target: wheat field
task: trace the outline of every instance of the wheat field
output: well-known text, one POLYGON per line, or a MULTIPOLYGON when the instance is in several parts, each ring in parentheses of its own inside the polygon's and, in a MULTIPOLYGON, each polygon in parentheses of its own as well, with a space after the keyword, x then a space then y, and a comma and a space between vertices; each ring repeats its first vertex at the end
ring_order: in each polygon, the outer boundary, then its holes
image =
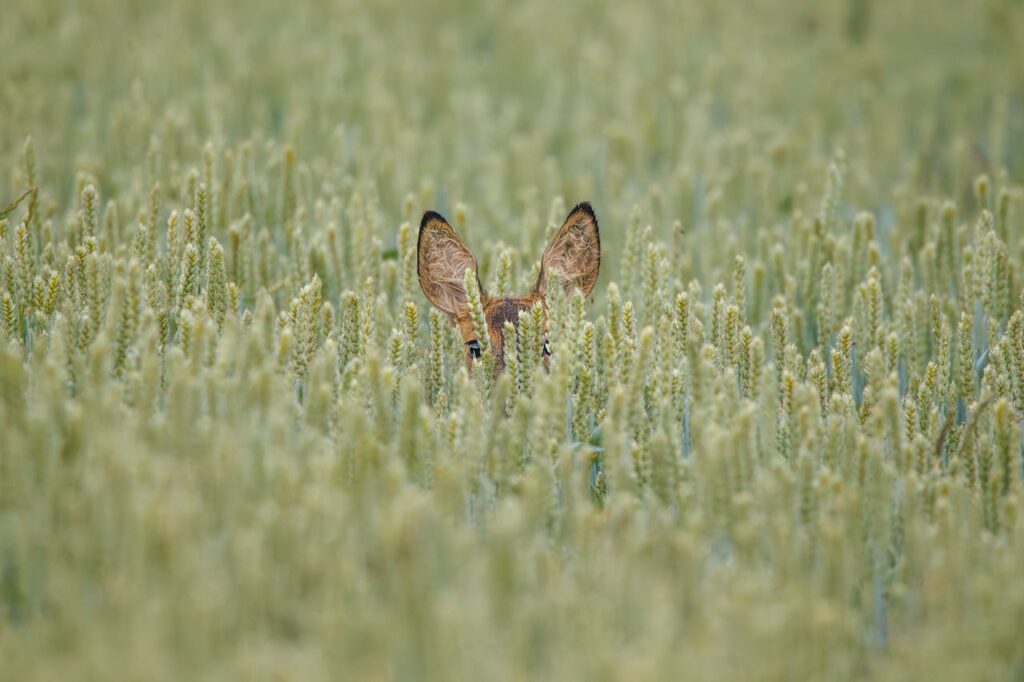
POLYGON ((12 0, 0 27, 0 680, 1024 680, 1024 533, 1022 439, 1024 381, 1024 5, 1014 0, 752 0, 748 2, 357 2, 12 0), (467 371, 465 339, 421 291, 416 269, 420 216, 439 210, 477 256, 481 288, 490 295, 527 294, 538 277, 542 251, 572 205, 588 200, 600 220, 601 274, 590 298, 555 287, 506 334, 505 371, 495 374, 490 350, 467 371))

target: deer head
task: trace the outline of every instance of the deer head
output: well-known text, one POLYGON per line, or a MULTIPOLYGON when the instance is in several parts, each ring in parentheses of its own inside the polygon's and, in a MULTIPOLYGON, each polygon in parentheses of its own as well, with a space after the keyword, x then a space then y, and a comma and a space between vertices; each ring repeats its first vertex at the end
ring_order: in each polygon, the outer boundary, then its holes
MULTIPOLYGON (((596 284, 600 263, 600 242, 597 219, 589 203, 583 202, 574 207, 544 252, 538 279, 532 291, 524 296, 490 297, 480 285, 482 307, 486 320, 488 337, 494 354, 496 371, 504 368, 504 322, 518 326, 519 312, 530 309, 537 300, 543 301, 549 279, 555 275, 565 291, 570 294, 577 288, 588 297, 596 284)), ((464 282, 467 268, 476 274, 478 287, 477 260, 443 216, 431 210, 423 215, 419 232, 417 251, 417 272, 421 288, 429 301, 448 316, 459 329, 465 341, 467 367, 471 368, 474 360, 480 357, 481 349, 471 320, 464 282)))

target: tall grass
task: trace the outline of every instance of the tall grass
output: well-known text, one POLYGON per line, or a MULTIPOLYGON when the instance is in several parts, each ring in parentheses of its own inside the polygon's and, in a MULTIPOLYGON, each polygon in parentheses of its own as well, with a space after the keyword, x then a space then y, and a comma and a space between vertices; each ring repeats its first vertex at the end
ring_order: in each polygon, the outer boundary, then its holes
POLYGON ((445 3, 163 3, 46 0, 7 8, 0 29, 0 207, 0 638, 0 679, 1015 679, 1024 674, 1024 536, 1021 427, 1024 413, 1024 102, 1016 48, 1024 34, 1024 10, 1015 2, 760 2, 742 4, 445 3), (604 262, 594 302, 553 292, 547 303, 550 363, 542 363, 543 307, 524 313, 505 372, 466 371, 463 339, 417 289, 415 227, 424 209, 441 209, 476 252, 487 291, 524 294, 536 279, 540 252, 570 205, 589 198, 600 220, 604 262))

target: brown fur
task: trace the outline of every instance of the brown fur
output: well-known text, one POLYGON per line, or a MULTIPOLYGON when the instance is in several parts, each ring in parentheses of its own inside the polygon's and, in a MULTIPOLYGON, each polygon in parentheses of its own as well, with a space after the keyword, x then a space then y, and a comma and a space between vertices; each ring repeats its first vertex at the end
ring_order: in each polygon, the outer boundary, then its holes
POLYGON ((506 320, 518 328, 519 312, 529 310, 537 300, 541 299, 539 294, 534 293, 527 296, 496 298, 487 297, 484 303, 484 310, 488 328, 488 333, 497 371, 503 369, 505 365, 504 354, 504 324, 506 320))
POLYGON ((546 249, 542 258, 542 267, 535 289, 540 295, 545 295, 547 279, 553 274, 558 277, 566 293, 571 294, 575 288, 579 288, 588 297, 596 284, 600 265, 600 241, 596 216, 588 204, 580 204, 570 212, 562 226, 546 249))
POLYGON ((423 217, 418 237, 417 270, 421 288, 431 303, 450 316, 457 316, 466 312, 467 300, 464 285, 464 273, 467 268, 477 272, 476 259, 444 218, 435 212, 426 212, 423 217))
MULTIPOLYGON (((543 300, 549 278, 554 275, 568 294, 578 288, 588 297, 596 284, 600 265, 600 242, 597 219, 589 204, 584 202, 573 209, 544 252, 539 276, 533 292, 524 296, 492 298, 481 289, 481 299, 488 328, 488 335, 495 361, 496 372, 504 369, 504 325, 506 321, 518 327, 519 312, 529 310, 537 300, 543 300)), ((476 259, 445 219, 437 212, 429 211, 423 215, 418 239, 417 270, 421 288, 432 304, 447 314, 458 327, 467 345, 476 338, 469 312, 464 280, 466 267, 477 273, 476 259)), ((467 367, 471 368, 473 359, 467 349, 467 367)))

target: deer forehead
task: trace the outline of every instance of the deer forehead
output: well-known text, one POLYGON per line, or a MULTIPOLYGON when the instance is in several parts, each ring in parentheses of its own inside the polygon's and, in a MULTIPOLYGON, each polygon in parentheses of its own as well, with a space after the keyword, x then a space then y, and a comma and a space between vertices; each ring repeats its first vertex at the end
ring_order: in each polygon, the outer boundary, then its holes
MULTIPOLYGON (((528 296, 484 298, 483 302, 483 310, 490 336, 503 336, 504 324, 508 322, 517 327, 519 322, 519 312, 524 311, 529 311, 537 300, 542 300, 538 294, 526 295, 528 296)), ((464 338, 468 340, 476 336, 471 317, 467 314, 457 317, 456 322, 464 338)), ((544 322, 546 327, 546 314, 544 322)))
POLYGON ((490 328, 503 331, 504 322, 509 322, 515 326, 518 326, 520 312, 530 309, 534 303, 539 297, 535 295, 530 296, 494 298, 488 301, 484 311, 490 328))

